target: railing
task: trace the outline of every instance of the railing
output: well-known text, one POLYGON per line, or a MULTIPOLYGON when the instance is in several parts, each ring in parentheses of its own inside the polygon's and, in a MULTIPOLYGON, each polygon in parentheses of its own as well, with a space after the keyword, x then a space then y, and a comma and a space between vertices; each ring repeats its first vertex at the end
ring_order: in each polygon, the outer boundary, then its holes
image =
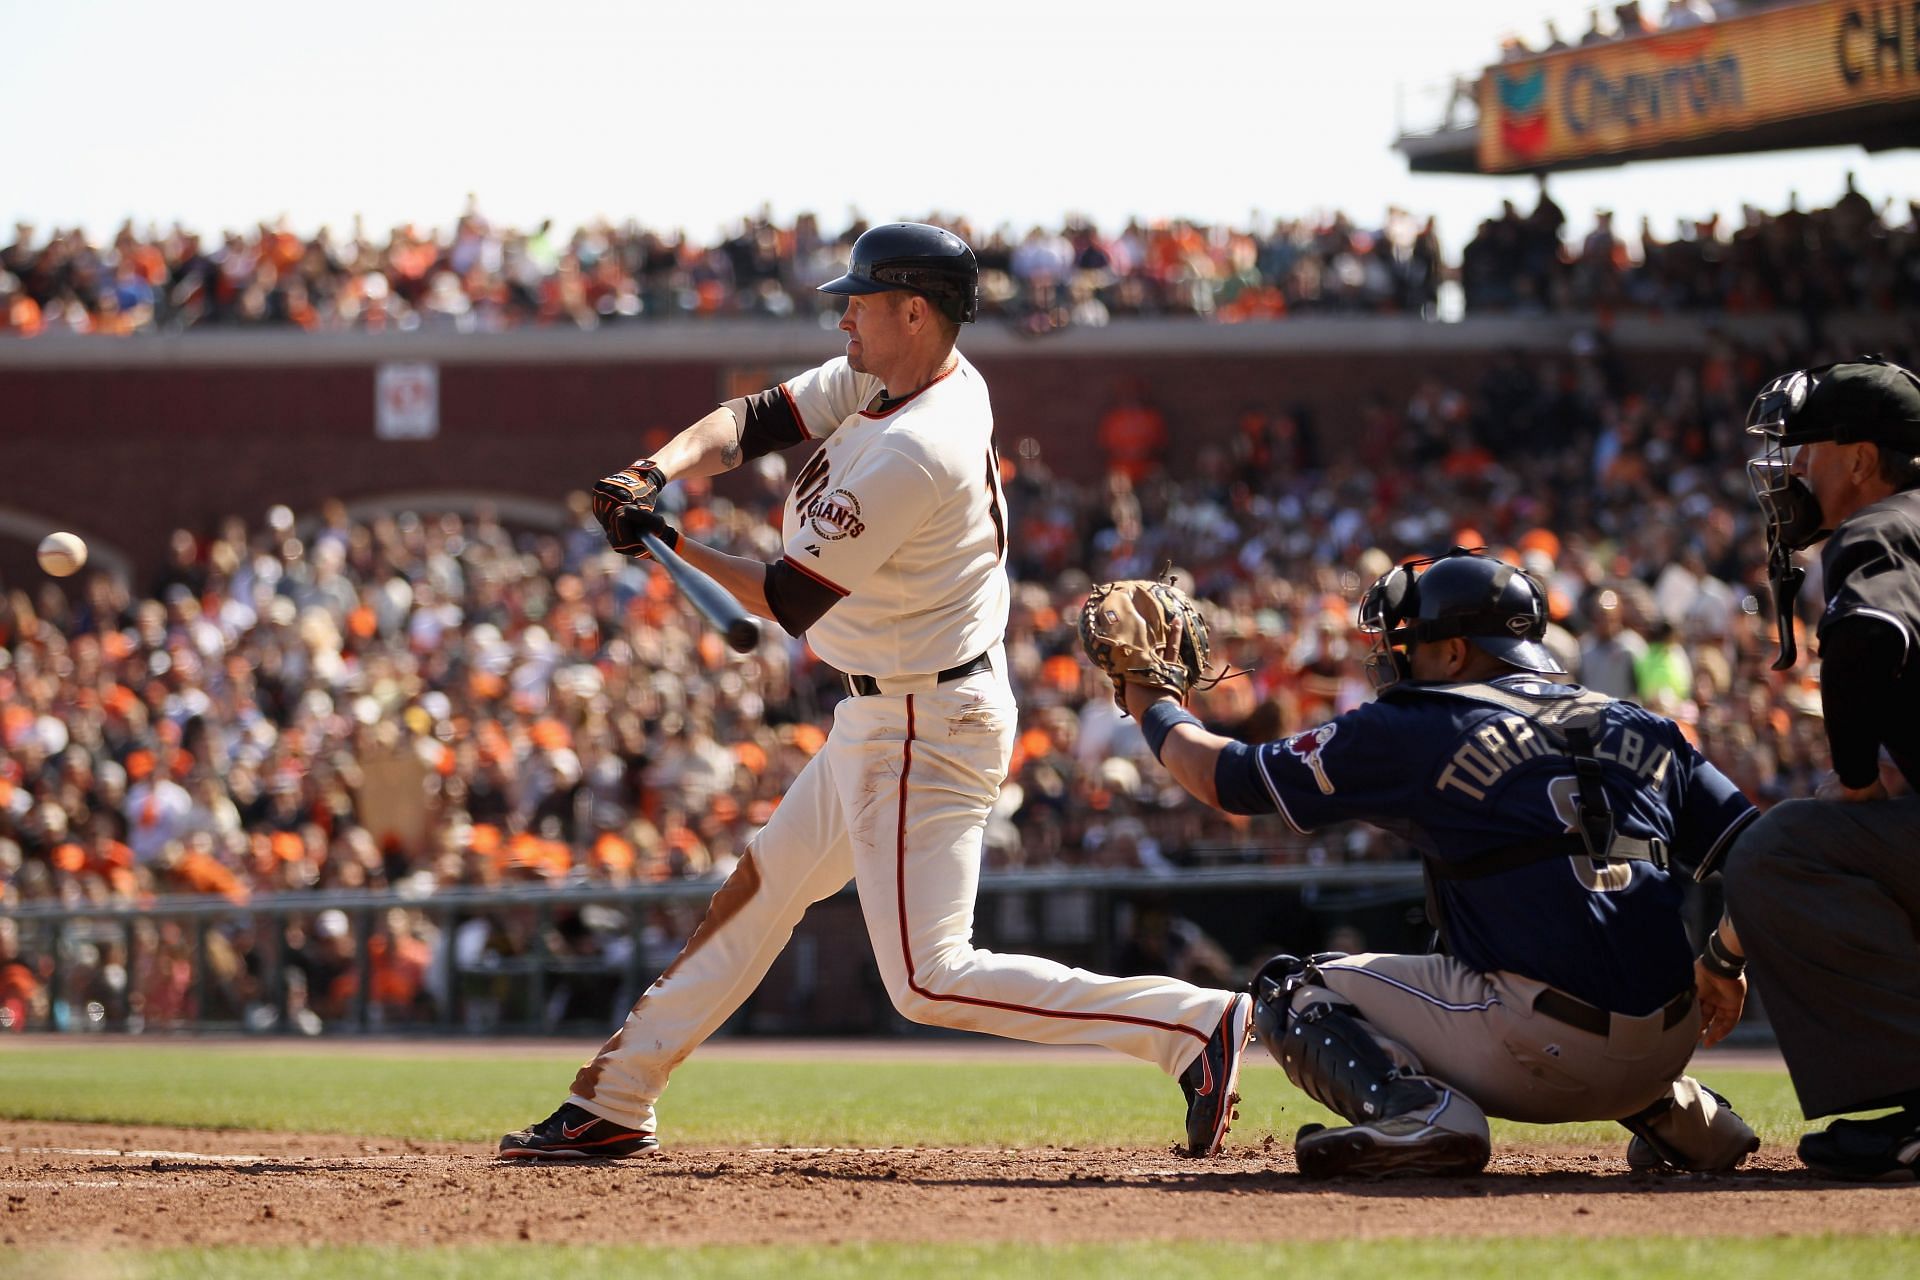
MULTIPOLYGON (((711 880, 627 886, 584 884, 533 890, 448 889, 425 897, 369 891, 260 896, 243 904, 210 897, 164 898, 141 906, 33 903, 11 910, 24 958, 41 970, 45 995, 11 1031, 247 1031, 265 1034, 396 1031, 454 1033, 581 1031, 615 1022, 676 953, 717 884, 711 880)), ((1003 943, 1108 969, 1138 920, 1140 904, 1186 899, 1211 933, 1283 901, 1291 911, 1342 917, 1357 910, 1403 918, 1420 896, 1420 868, 1414 861, 1306 866, 1214 868, 1173 873, 1068 871, 991 874, 981 878, 978 931, 984 946, 1003 943)), ((850 886, 818 908, 796 937, 794 970, 785 976, 793 1007, 829 1008, 813 1026, 820 1031, 857 1026, 885 994, 820 976, 872 965, 850 886)))

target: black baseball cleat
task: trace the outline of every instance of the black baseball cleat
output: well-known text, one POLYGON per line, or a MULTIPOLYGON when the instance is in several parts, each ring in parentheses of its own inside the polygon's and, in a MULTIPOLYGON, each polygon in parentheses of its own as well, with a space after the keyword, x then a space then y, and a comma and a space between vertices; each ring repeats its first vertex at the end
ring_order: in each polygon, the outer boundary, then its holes
POLYGON ((1234 995, 1220 1023, 1203 1050, 1178 1079, 1188 1102, 1186 1154, 1195 1158, 1218 1154, 1235 1113, 1233 1109, 1238 1100, 1237 1081, 1244 1051, 1252 1032, 1253 997, 1243 993, 1234 995))
POLYGON ((1444 1129, 1433 1123, 1450 1099, 1450 1091, 1442 1091, 1439 1106, 1431 1111, 1415 1111, 1377 1121, 1332 1128, 1317 1124, 1304 1125, 1296 1135, 1295 1152, 1299 1172, 1306 1178, 1321 1179, 1345 1176, 1452 1176, 1478 1174, 1490 1159, 1490 1143, 1485 1136, 1444 1129))
POLYGON ((1868 1120, 1837 1119, 1825 1130, 1803 1135, 1798 1145, 1798 1156, 1810 1171, 1819 1177, 1856 1181, 1904 1182, 1920 1179, 1920 1109, 1911 1108, 1868 1120))
POLYGON ((500 1141, 497 1159, 598 1159, 623 1157, 657 1149, 659 1144, 653 1133, 633 1130, 592 1114, 576 1104, 567 1103, 542 1122, 504 1136, 500 1141))

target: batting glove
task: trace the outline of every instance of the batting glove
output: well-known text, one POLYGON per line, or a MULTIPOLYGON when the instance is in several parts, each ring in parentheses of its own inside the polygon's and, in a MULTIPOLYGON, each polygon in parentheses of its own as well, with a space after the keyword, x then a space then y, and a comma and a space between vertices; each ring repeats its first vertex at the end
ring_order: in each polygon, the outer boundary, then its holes
POLYGON ((640 539, 651 534, 671 550, 678 551, 681 534, 653 509, 628 504, 616 507, 608 519, 607 535, 610 547, 619 554, 641 558, 653 558, 640 539))
POLYGON ((598 481, 592 487, 592 511, 595 518, 611 536, 612 520, 617 509, 629 505, 649 510, 655 506, 658 493, 668 480, 664 473, 652 460, 642 459, 617 472, 598 481))

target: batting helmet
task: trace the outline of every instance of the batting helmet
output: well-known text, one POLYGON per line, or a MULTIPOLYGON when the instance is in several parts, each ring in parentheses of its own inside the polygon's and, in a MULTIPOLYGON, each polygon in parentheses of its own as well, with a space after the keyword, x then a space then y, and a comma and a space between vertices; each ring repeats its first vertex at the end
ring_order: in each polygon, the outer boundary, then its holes
POLYGON ((917 223, 891 223, 870 228, 856 239, 846 273, 818 287, 821 292, 844 295, 902 289, 925 296, 950 320, 961 324, 975 320, 979 269, 975 255, 965 241, 943 228, 917 223))
POLYGON ((1515 668, 1541 674, 1567 673, 1542 642, 1548 620, 1545 593, 1528 574, 1477 549, 1456 547, 1444 556, 1420 558, 1395 567, 1376 581, 1361 600, 1358 622, 1361 630, 1375 637, 1376 647, 1368 662, 1377 684, 1388 685, 1407 674, 1402 657, 1393 651, 1398 647, 1459 637, 1515 668))

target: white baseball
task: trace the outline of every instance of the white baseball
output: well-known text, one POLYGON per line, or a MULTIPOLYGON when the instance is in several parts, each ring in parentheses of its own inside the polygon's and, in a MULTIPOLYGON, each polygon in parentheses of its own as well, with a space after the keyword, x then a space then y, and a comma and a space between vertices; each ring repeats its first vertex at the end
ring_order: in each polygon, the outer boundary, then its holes
POLYGON ((63 531, 48 534, 39 545, 37 555, 39 564, 46 573, 55 577, 66 577, 76 573, 87 561, 87 547, 83 540, 75 534, 63 531))

